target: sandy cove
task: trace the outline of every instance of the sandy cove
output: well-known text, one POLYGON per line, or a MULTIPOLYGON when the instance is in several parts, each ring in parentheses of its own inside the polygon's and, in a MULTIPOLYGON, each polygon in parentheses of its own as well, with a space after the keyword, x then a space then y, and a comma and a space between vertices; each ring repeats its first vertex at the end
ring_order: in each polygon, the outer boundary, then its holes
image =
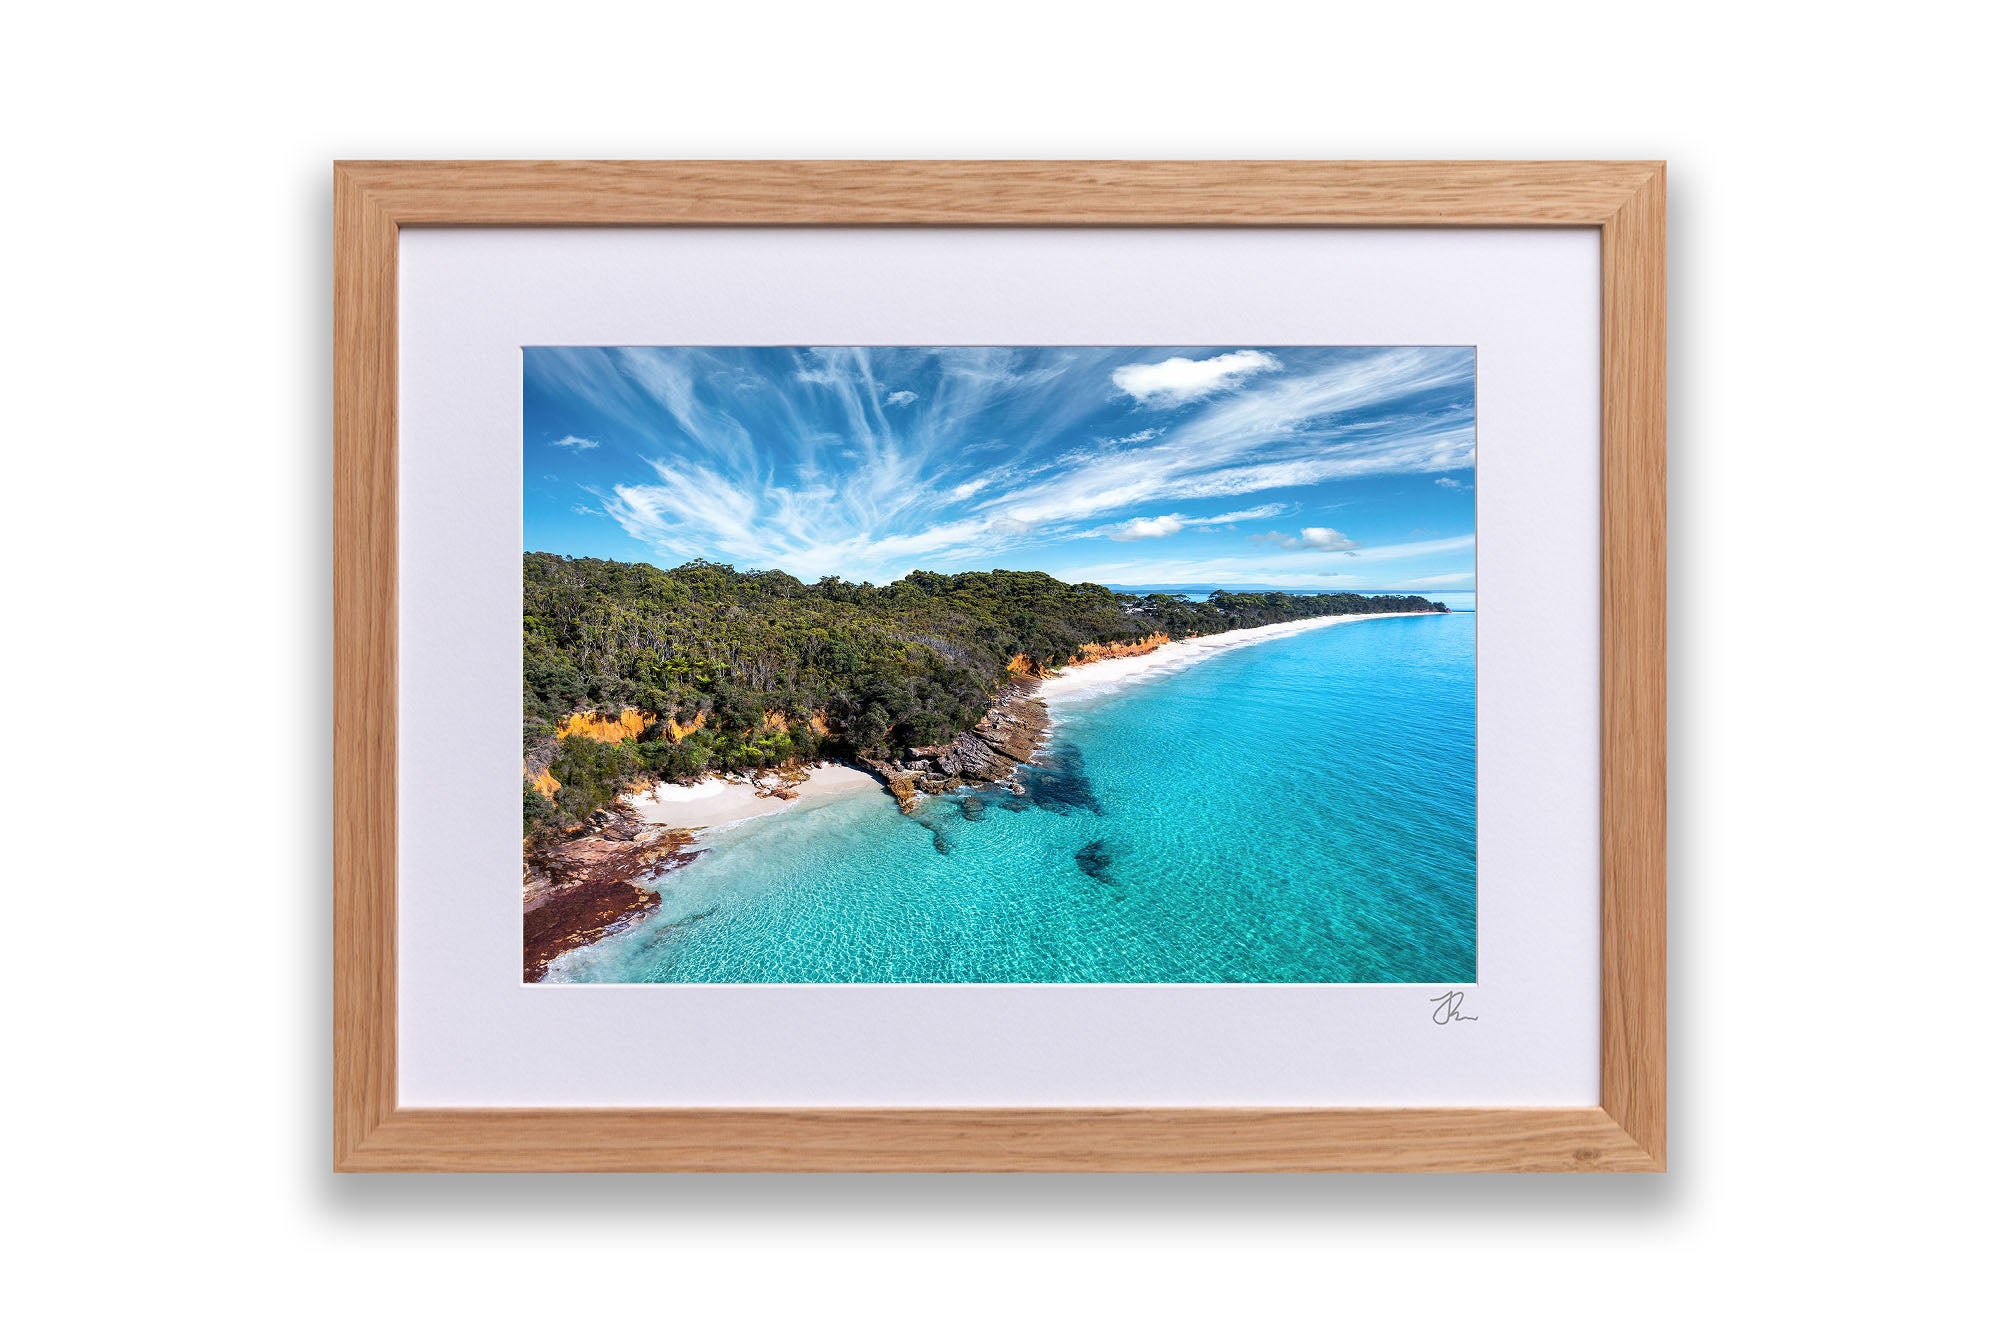
POLYGON ((555 959, 621 928, 659 906, 660 894, 651 881, 694 860, 704 850, 696 841, 703 830, 792 809, 822 804, 864 789, 880 789, 872 775, 842 765, 824 764, 787 775, 756 778, 709 778, 690 785, 662 784, 633 795, 594 818, 590 831, 551 846, 531 849, 527 857, 523 902, 524 981, 540 982, 555 959))
POLYGON ((876 779, 866 771, 840 764, 824 763, 806 768, 803 777, 708 777, 691 784, 663 783, 626 799, 642 823, 697 831, 796 808, 805 808, 864 789, 880 789, 876 779))

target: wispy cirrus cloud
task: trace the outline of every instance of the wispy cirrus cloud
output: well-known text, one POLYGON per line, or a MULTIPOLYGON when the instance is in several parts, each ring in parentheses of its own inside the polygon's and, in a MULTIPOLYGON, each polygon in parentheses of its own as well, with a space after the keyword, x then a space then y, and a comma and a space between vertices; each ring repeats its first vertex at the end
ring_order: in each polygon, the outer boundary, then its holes
POLYGON ((600 447, 599 441, 571 434, 555 440, 550 441, 551 447, 578 451, 585 450, 593 450, 600 447))
POLYGON ((1166 429, 1156 443, 1111 455, 1091 456, 1059 474, 1037 479, 985 503, 1030 523, 1083 518, 1160 499, 1210 498, 1313 485, 1338 478, 1400 472, 1438 472, 1471 466, 1474 446, 1471 349, 1404 348, 1374 351, 1315 372, 1290 375, 1211 403, 1190 420, 1166 429), (1360 413, 1399 398, 1419 397, 1463 384, 1463 397, 1431 409, 1396 414, 1360 413))
POLYGON ((1193 517, 1178 513, 1133 518, 1121 523, 1106 525, 1076 535, 1085 536, 1103 536, 1115 541, 1132 541, 1174 536, 1192 526, 1204 531, 1213 531, 1238 522, 1267 519, 1287 512, 1290 506, 1282 504, 1271 504, 1205 517, 1193 517))
MULTIPOLYGON (((1375 478, 1460 470, 1472 466, 1472 356, 1469 348, 1232 349, 825 347, 821 348, 528 348, 526 405, 531 438, 565 441, 570 480, 591 503, 554 509, 570 522, 535 549, 632 551, 589 536, 588 521, 667 564, 698 557, 816 577, 827 572, 885 582, 914 568, 1083 567, 1090 546, 1141 546, 1167 562, 1198 546, 1212 561, 1255 542, 1232 525, 1363 503, 1351 488, 1375 478)), ((1387 524, 1303 529, 1257 559, 1349 559, 1432 515, 1399 513, 1387 524)), ((542 531, 529 500, 530 544, 542 531)))
POLYGON ((1215 515, 1200 521, 1206 526, 1220 526, 1242 522, 1263 520, 1276 517, 1287 512, 1292 507, 1285 504, 1266 504, 1247 509, 1215 515))
POLYGON ((1053 566, 1049 572, 1069 580, 1116 584, 1181 584, 1220 587, 1238 585, 1290 587, 1366 588, 1472 586, 1472 571, 1459 567, 1475 541, 1472 535, 1363 548, 1342 554, 1333 562, 1323 552, 1270 550, 1247 555, 1223 555, 1161 560, 1080 561, 1053 566), (1442 563, 1442 571, 1428 567, 1442 563))

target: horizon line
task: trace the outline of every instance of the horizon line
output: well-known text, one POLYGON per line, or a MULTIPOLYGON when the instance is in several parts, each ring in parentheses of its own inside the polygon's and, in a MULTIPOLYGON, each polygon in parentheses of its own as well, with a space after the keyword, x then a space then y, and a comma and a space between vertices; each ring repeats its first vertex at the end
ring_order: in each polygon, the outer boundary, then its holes
MULTIPOLYGON (((1314 587, 1261 582, 1167 580, 1116 583, 1064 577, 1045 569, 994 566, 987 569, 947 571, 915 567, 882 584, 869 580, 853 581, 838 575, 830 575, 852 586, 886 587, 920 573, 948 577, 977 573, 1035 573, 1071 585, 1092 584, 1115 591, 1169 590, 1206 588, 1216 591, 1272 591, 1314 594, 1336 594, 1346 592, 1368 595, 1390 593, 1465 593, 1476 594, 1476 585, 1455 587, 1400 588, 1394 587, 1314 587)), ((667 573, 696 564, 715 566, 739 574, 780 573, 808 586, 821 580, 809 580, 777 566, 742 566, 730 561, 696 556, 670 566, 646 559, 628 560, 596 555, 574 555, 559 551, 523 549, 523 555, 545 555, 564 560, 598 560, 607 563, 645 566, 667 573)))

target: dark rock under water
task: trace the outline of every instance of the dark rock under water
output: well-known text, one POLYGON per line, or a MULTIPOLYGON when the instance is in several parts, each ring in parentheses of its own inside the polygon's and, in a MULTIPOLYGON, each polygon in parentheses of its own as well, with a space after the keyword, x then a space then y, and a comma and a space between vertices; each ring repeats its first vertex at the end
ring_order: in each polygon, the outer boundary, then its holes
POLYGON ((1101 882, 1109 884, 1114 882, 1109 871, 1113 858, 1104 840, 1093 840, 1075 853, 1075 861, 1083 873, 1101 882))
POLYGON ((931 833, 934 849, 941 855, 950 855, 951 845, 946 825, 959 817, 955 809, 948 809, 946 801, 930 801, 909 812, 910 818, 931 833))
POLYGON ((1021 776, 1027 797, 1038 807, 1064 815, 1081 809, 1097 815, 1104 812, 1092 789, 1081 755, 1076 746, 1066 742, 1057 742, 1047 747, 1037 758, 1035 764, 1022 768, 1021 776))

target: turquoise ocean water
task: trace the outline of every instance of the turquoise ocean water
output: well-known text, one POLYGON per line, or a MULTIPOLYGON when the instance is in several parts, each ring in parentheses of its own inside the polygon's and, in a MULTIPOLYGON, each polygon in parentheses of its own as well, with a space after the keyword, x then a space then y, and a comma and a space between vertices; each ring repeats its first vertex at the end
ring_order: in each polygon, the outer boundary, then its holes
POLYGON ((1354 621, 1245 645, 1097 694, 1056 701, 1054 742, 1034 767, 1021 770, 1028 796, 990 789, 931 799, 911 818, 877 790, 708 832, 698 861, 661 879, 662 908, 631 928, 559 960, 550 980, 584 982, 882 983, 1291 982, 1469 983, 1476 979, 1474 614, 1354 621))

